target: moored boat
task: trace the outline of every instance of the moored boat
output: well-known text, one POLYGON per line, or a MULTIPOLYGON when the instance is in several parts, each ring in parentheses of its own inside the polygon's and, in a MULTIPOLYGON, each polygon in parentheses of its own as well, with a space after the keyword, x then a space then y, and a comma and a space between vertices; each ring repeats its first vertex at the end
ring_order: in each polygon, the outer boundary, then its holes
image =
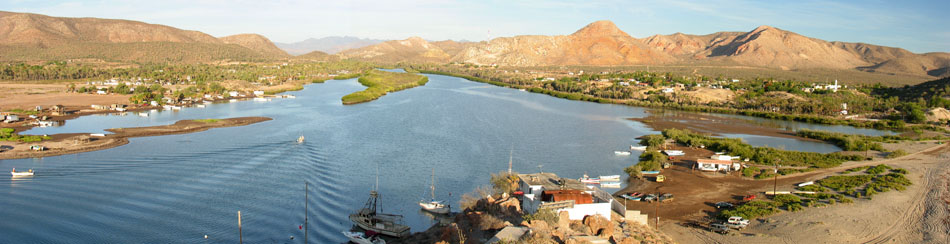
POLYGON ((622 183, 618 181, 616 182, 601 182, 600 185, 603 188, 620 188, 621 184, 622 183))
POLYGON ((613 152, 617 155, 624 156, 631 155, 631 152, 627 151, 615 151, 613 152))
POLYGON ((579 179, 580 182, 588 184, 598 184, 600 183, 600 179, 596 178, 591 178, 586 174, 584 174, 582 178, 579 179))
POLYGON ((620 175, 605 175, 607 176, 601 175, 603 176, 599 176, 600 181, 619 181, 620 179, 620 175))
POLYGON ((16 168, 13 168, 11 172, 11 175, 16 177, 17 176, 32 176, 34 175, 34 171, 31 169, 30 169, 27 171, 21 171, 19 172, 14 169, 16 168))
POLYGON ((435 200, 435 195, 434 190, 435 192, 434 175, 434 167, 432 170, 431 183, 429 191, 431 195, 428 201, 424 200, 420 200, 419 205, 424 210, 434 213, 441 214, 445 214, 449 213, 451 209, 451 205, 444 204, 444 201, 439 201, 435 200))
POLYGON ((647 147, 648 146, 635 146, 631 145, 630 148, 630 150, 643 151, 645 151, 647 147))
POLYGON ((303 143, 305 139, 303 135, 302 135, 297 139, 297 143, 303 143))
POLYGON ((345 231, 341 232, 350 240, 348 241, 359 244, 384 244, 387 242, 381 238, 377 235, 373 235, 368 237, 362 232, 349 232, 345 231))

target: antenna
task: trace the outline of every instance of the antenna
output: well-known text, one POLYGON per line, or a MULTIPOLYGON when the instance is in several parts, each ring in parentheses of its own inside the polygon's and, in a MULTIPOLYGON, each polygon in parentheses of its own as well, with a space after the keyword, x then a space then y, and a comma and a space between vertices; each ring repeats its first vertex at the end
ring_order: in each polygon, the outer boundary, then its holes
POLYGON ((373 191, 378 191, 379 174, 379 166, 377 163, 376 172, 376 181, 374 186, 373 191))

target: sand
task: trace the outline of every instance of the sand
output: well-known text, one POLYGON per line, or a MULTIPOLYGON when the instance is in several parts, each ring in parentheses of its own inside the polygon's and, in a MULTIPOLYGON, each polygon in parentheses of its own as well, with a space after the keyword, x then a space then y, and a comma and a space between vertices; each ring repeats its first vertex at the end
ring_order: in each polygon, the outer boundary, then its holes
MULTIPOLYGON (((857 198, 853 204, 838 204, 820 208, 810 208, 797 212, 783 212, 769 217, 756 220, 747 228, 734 234, 722 235, 691 226, 688 221, 682 220, 661 221, 660 229, 680 243, 950 243, 948 236, 950 232, 948 208, 950 201, 950 169, 950 147, 931 143, 929 148, 900 158, 846 163, 843 166, 789 176, 779 180, 779 189, 792 187, 787 182, 819 179, 852 167, 882 163, 907 169, 909 178, 915 183, 902 192, 892 191, 878 194, 871 200, 857 198)), ((921 147, 919 143, 910 142, 905 150, 921 147)), ((708 224, 700 218, 685 218, 700 224, 708 224)), ((771 183, 759 188, 758 191, 771 190, 771 183)))
POLYGON ((104 137, 96 137, 83 133, 60 134, 52 135, 53 139, 41 142, 27 143, 0 141, 0 159, 11 159, 45 157, 100 150, 117 147, 129 143, 127 138, 191 133, 203 131, 213 128, 241 126, 272 120, 266 117, 240 117, 236 118, 221 119, 214 122, 203 122, 192 120, 183 120, 171 125, 110 129, 106 130, 115 134, 108 134, 104 137), (48 149, 42 151, 30 151, 30 145, 42 145, 48 149))

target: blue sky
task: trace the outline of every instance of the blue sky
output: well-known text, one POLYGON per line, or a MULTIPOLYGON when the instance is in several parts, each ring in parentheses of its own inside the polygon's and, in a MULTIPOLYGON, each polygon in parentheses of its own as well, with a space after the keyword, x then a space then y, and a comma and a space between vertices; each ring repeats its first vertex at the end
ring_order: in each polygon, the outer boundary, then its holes
POLYGON ((27 12, 66 17, 90 17, 128 19, 200 31, 216 36, 244 33, 258 33, 278 42, 293 42, 312 37, 339 36, 345 35, 381 39, 403 39, 415 35, 432 40, 450 39, 479 41, 488 38, 529 34, 556 35, 569 34, 595 20, 611 20, 620 28, 635 37, 641 38, 656 34, 669 34, 680 32, 690 34, 707 34, 720 31, 749 31, 760 25, 769 25, 811 37, 832 41, 860 42, 905 48, 913 52, 950 52, 950 1, 819 1, 807 0, 797 1, 651 0, 639 1, 593 0, 582 1, 498 0, 465 1, 459 0, 321 1, 276 0, 254 1, 188 0, 136 1, 103 0, 83 1, 55 0, 0 0, 0 11, 27 12))

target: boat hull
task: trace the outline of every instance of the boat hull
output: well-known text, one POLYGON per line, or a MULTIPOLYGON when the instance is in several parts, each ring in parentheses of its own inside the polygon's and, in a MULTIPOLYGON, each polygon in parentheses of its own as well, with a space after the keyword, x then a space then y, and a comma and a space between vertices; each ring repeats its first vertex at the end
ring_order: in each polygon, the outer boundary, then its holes
POLYGON ((420 202, 419 204, 422 209, 429 212, 440 214, 446 214, 450 212, 450 207, 446 205, 443 205, 439 203, 424 202, 420 202))
POLYGON ((371 230, 380 234, 395 237, 400 238, 410 235, 409 226, 398 225, 401 227, 385 228, 385 225, 383 223, 379 223, 376 225, 383 225, 382 227, 378 227, 372 224, 370 220, 371 218, 367 216, 361 216, 358 214, 353 214, 349 216, 350 220, 359 227, 365 230, 371 230))

